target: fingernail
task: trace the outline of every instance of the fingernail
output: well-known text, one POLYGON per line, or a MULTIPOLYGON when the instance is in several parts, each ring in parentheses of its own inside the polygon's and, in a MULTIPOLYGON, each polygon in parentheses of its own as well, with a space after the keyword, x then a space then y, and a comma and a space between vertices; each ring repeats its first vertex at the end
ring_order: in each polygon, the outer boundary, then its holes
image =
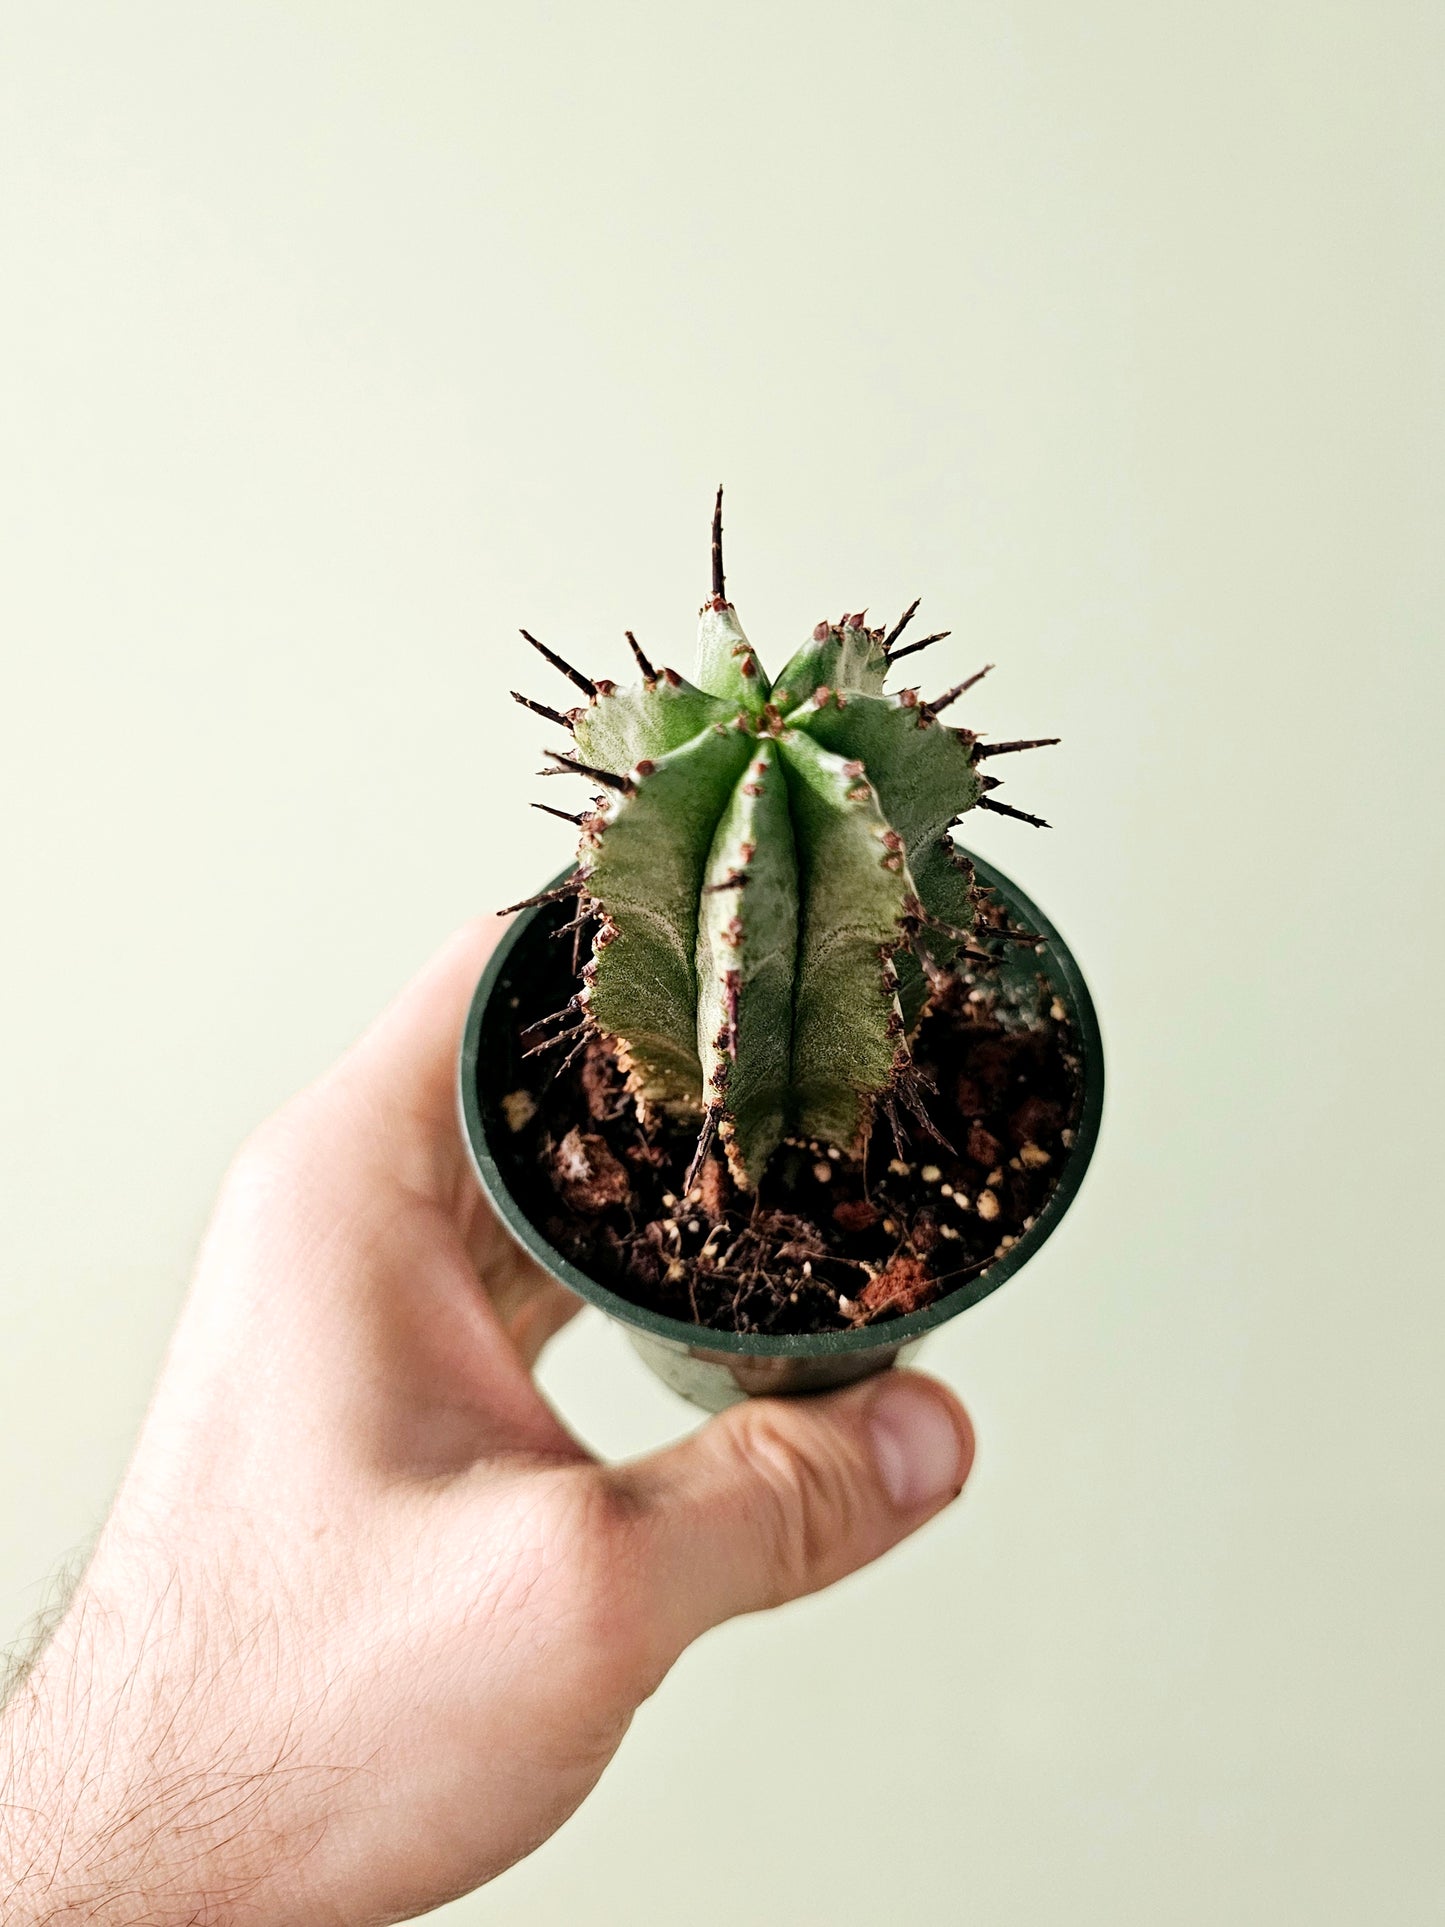
POLYGON ((876 1394, 870 1416, 873 1449, 882 1482, 894 1504, 901 1509, 914 1509, 959 1491, 964 1473, 963 1446, 958 1427, 940 1395, 906 1373, 891 1371, 876 1394))

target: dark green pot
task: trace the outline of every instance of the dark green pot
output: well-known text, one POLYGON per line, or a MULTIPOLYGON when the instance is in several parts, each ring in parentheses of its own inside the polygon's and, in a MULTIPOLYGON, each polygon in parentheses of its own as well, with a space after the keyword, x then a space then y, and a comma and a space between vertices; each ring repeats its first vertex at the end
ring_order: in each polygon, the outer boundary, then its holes
POLYGON ((637 1306, 587 1275, 556 1250, 526 1212, 526 1164, 501 1113, 501 1100, 521 1079, 521 1051, 515 1016, 516 988, 542 966, 549 930, 538 909, 518 915, 493 954, 472 998, 460 1055, 459 1090, 463 1129, 484 1191, 507 1229, 552 1276, 622 1325, 647 1364, 669 1387, 711 1412, 749 1395, 810 1392, 843 1385, 905 1360, 927 1334, 989 1294, 1024 1266, 1056 1228, 1078 1192, 1097 1140, 1104 1092, 1104 1061, 1097 1018, 1087 987, 1071 953, 1047 918, 1011 881, 982 859, 972 858, 979 876, 1001 899, 1015 923, 1042 934, 1042 951, 1018 947, 1002 967, 1022 984, 1042 973, 1071 1017, 1083 1065, 1083 1102, 1074 1140, 1054 1191, 1035 1222, 1009 1251, 964 1285, 908 1317, 856 1330, 808 1335, 735 1334, 701 1328, 637 1306))

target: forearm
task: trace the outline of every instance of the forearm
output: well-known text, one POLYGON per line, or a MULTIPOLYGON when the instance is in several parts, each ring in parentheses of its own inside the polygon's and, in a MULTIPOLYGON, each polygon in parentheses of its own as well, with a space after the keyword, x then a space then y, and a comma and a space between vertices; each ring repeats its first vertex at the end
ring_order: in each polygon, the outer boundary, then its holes
POLYGON ((207 1919, 199 1904, 197 1853, 185 1833, 184 1810, 190 1797, 176 1769, 155 1699, 144 1650, 91 1586, 83 1586, 58 1629, 16 1689, 0 1718, 0 1873, 12 1912, 6 1918, 29 1924, 84 1916, 99 1922, 207 1919))
POLYGON ((132 1570, 119 1585, 113 1573, 84 1581, 58 1628, 0 1713, 0 1891, 7 1895, 6 1927, 82 1919, 102 1927, 201 1927, 201 1923, 277 1920, 260 1895, 279 1871, 295 1870, 309 1847, 292 1798, 298 1766, 281 1743, 261 1741, 246 1719, 247 1695, 236 1690, 243 1654, 235 1625, 221 1629, 176 1572, 151 1580, 132 1570))

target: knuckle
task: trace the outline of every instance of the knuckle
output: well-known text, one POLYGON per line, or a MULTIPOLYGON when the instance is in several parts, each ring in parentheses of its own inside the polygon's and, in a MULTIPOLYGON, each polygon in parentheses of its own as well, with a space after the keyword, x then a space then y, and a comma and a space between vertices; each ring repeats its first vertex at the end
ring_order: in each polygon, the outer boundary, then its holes
POLYGON ((333 1133, 328 1133, 323 1098, 314 1085, 297 1093, 252 1128, 235 1152, 222 1180, 221 1198, 231 1209, 272 1211, 294 1199, 307 1180, 315 1176, 320 1154, 328 1152, 333 1133))
POLYGON ((223 1179, 222 1190, 227 1199, 239 1204, 269 1201, 286 1182, 296 1159, 298 1146, 297 1101, 293 1100, 252 1128, 236 1150, 223 1179))
POLYGON ((777 1411, 760 1402, 746 1411, 734 1432, 735 1444, 751 1489, 758 1492, 760 1520, 777 1604, 819 1586, 831 1573, 840 1551, 856 1540, 863 1512, 858 1481, 840 1441, 817 1428, 790 1426, 777 1411))
POLYGON ((308 1222, 310 1185, 304 1121, 295 1114, 294 1101, 253 1129, 238 1147, 220 1181, 197 1274, 201 1282, 211 1275, 213 1262, 219 1260, 230 1291, 235 1291, 237 1276, 249 1278, 263 1297, 267 1279, 278 1276, 275 1254, 288 1248, 290 1235, 308 1222))

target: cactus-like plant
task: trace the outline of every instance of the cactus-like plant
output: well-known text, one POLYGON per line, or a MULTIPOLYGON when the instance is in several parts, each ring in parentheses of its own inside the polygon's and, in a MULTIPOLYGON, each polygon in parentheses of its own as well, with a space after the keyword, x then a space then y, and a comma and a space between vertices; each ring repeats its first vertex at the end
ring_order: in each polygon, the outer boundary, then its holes
POLYGON ((897 646, 917 601, 890 631, 869 628, 862 613, 823 623, 770 682, 725 595, 719 493, 713 521, 712 592, 702 607, 694 681, 654 667, 629 632, 643 680, 631 688, 587 677, 522 631, 587 697, 566 714, 513 695, 572 732, 573 751, 549 751, 557 773, 576 772, 598 787, 591 809, 574 817, 582 832, 575 876, 555 895, 577 895, 577 928, 596 927, 580 993, 536 1049, 598 1033, 611 1040, 642 1111, 702 1118, 693 1175, 716 1138, 740 1187, 752 1188, 785 1132, 861 1152, 880 1100, 894 1117, 900 1100, 929 1129, 909 1042, 946 972, 969 952, 979 904, 971 870, 947 831, 976 806, 1039 822, 991 798, 998 782, 978 769, 983 758, 1041 743, 984 744, 970 731, 943 725, 939 715, 987 672, 982 669, 928 703, 913 689, 884 693, 889 666, 942 636, 897 646))

